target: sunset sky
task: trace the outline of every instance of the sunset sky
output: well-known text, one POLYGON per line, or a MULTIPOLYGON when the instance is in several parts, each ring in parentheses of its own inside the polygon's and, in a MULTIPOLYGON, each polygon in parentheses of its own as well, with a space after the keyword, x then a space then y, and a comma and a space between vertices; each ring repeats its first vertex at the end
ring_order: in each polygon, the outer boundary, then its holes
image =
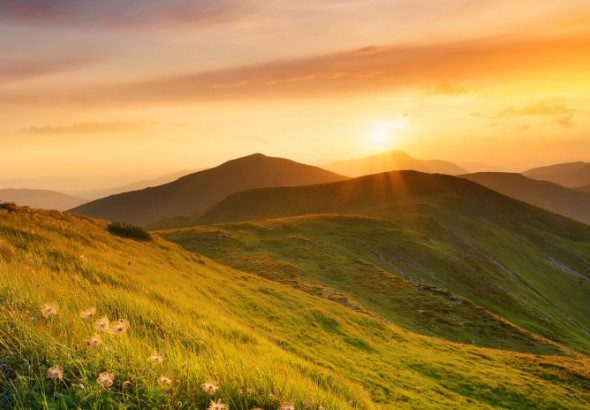
POLYGON ((316 165, 399 148, 420 159, 444 159, 459 163, 478 162, 516 171, 557 162, 590 161, 590 3, 586 0, 555 1, 551 0, 365 0, 166 0, 0 0, 0 180, 25 177, 64 176, 112 178, 107 183, 125 182, 184 169, 202 169, 255 151, 316 165))

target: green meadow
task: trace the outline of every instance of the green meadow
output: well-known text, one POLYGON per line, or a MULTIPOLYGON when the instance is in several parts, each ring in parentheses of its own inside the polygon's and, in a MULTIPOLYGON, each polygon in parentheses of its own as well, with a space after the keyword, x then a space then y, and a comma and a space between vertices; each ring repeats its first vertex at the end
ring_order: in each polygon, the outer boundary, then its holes
MULTIPOLYGON (((105 222, 50 210, 0 209, 0 407, 19 408, 207 408, 216 402, 218 408, 245 409, 445 408, 586 408, 590 398, 590 360, 575 343, 557 343, 497 316, 471 301, 460 303, 457 319, 486 322, 478 326, 490 336, 503 330, 510 348, 499 349, 490 343, 466 343, 461 340, 469 331, 452 338, 449 331, 427 333, 410 314, 384 307, 380 295, 371 306, 365 297, 348 292, 340 279, 321 280, 316 272, 301 276, 301 280, 285 278, 289 261, 273 256, 279 249, 268 248, 269 257, 243 270, 188 250, 154 235, 152 240, 141 241, 112 235, 105 222), (276 265, 280 260, 286 273, 273 277, 274 268, 263 271, 264 264, 276 265)), ((408 281, 384 276, 382 285, 394 284, 404 300, 436 292, 427 302, 449 307, 452 294, 408 286, 408 281)), ((219 236, 219 227, 210 227, 220 242, 229 240, 219 236)), ((254 240, 263 240, 250 234, 253 228, 242 227, 254 240)), ((296 236, 292 242, 305 242, 296 236)), ((326 265, 339 262, 327 259, 326 265)))

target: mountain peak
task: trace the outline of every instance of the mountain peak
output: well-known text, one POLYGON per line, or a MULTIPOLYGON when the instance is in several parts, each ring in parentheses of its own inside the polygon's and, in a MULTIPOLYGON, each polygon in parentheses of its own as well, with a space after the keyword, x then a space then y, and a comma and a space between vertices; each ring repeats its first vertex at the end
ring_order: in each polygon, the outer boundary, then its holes
POLYGON ((344 180, 348 178, 316 167, 277 157, 269 157, 260 153, 257 153, 228 161, 216 167, 187 175, 173 182, 151 188, 111 196, 88 203, 70 210, 85 215, 144 226, 166 218, 188 215, 204 211, 230 194, 243 190, 263 187, 282 186, 310 185, 344 180))

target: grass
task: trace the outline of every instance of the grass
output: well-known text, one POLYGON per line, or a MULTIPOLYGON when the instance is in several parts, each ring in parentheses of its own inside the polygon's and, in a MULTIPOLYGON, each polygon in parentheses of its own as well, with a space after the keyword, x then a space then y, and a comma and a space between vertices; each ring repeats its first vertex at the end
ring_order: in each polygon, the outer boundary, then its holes
POLYGON ((56 212, 21 209, 0 211, 0 344, 0 406, 22 408, 207 408, 213 398, 235 409, 276 409, 289 402, 299 409, 394 408, 528 408, 532 407, 585 408, 590 399, 590 358, 565 346, 560 346, 560 356, 484 348, 421 335, 387 322, 382 316, 351 303, 340 303, 335 291, 329 297, 232 268, 183 249, 154 235, 153 241, 145 242, 109 235, 106 222, 56 212), (125 333, 101 332, 95 328, 95 321, 106 315, 112 323, 122 318, 130 324, 125 333), (97 380, 104 371, 114 374, 113 386, 101 387, 97 380), (47 371, 55 365, 63 367, 63 379, 47 379, 47 371), (212 381, 220 387, 212 396, 203 390, 201 384, 212 381), (80 312, 95 306, 97 314, 91 318, 80 317, 80 312), (94 348, 86 342, 97 333, 103 342, 94 348), (43 316, 44 305, 56 306, 57 314, 43 316), (163 355, 163 363, 149 362, 150 355, 163 355), (158 382, 163 375, 173 380, 169 386, 158 382))
POLYGON ((303 187, 264 188, 233 194, 203 214, 196 228, 161 231, 162 236, 182 245, 186 249, 201 253, 232 267, 305 289, 314 294, 330 292, 343 304, 353 304, 415 331, 456 341, 527 352, 547 353, 536 335, 590 354, 590 227, 517 201, 461 178, 402 171, 374 175, 341 182, 303 187))
MULTIPOLYGON (((163 237, 180 244, 188 250, 205 255, 234 268, 251 272, 362 311, 368 311, 415 332, 459 342, 532 353, 557 354, 561 350, 551 339, 584 350, 589 348, 579 323, 588 328, 588 317, 583 317, 584 302, 590 296, 584 285, 578 285, 578 278, 552 271, 552 281, 532 283, 531 276, 551 267, 537 266, 532 262, 515 267, 510 263, 513 252, 493 253, 494 263, 483 246, 465 250, 461 245, 464 237, 438 237, 431 229, 428 240, 423 234, 381 218, 349 215, 309 215, 290 218, 208 226, 160 232, 163 237), (578 298, 577 304, 565 307, 561 302, 562 294, 555 291, 566 287, 569 299, 578 298), (505 273, 506 265, 530 282, 528 288, 505 273), (562 304, 559 315, 555 314, 553 328, 545 318, 558 304, 562 304), (569 319, 574 316, 578 322, 573 326, 569 319)), ((539 253, 538 249, 521 246, 529 257, 539 253)), ((524 238, 515 237, 515 241, 527 242, 524 238)), ((503 237, 512 238, 506 231, 503 237)))

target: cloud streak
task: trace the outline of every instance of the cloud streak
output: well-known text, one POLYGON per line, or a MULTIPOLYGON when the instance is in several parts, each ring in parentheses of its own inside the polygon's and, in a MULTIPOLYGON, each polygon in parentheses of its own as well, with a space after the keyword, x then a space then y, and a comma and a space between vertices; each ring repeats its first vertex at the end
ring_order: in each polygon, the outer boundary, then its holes
MULTIPOLYGON (((91 87, 41 93, 31 90, 29 96, 24 94, 0 97, 6 102, 27 100, 30 96, 37 101, 48 103, 76 103, 117 105, 179 103, 256 99, 310 98, 360 93, 365 94, 389 92, 401 88, 437 82, 441 84, 433 92, 443 95, 454 95, 466 91, 446 80, 491 83, 517 78, 519 82, 530 80, 532 71, 537 80, 590 66, 590 58, 579 52, 590 44, 590 33, 586 32, 573 37, 525 39, 511 38, 494 38, 437 44, 370 47, 311 58, 276 62, 169 78, 148 80, 97 87, 91 87)), ((559 104, 545 107, 532 105, 521 109, 509 108, 498 116, 526 115, 547 110, 555 113, 568 114, 559 104)))
POLYGON ((76 70, 89 65, 100 60, 101 56, 97 55, 86 55, 82 52, 75 55, 64 58, 55 57, 52 59, 43 59, 17 58, 4 56, 0 56, 0 83, 11 82, 33 78, 58 73, 76 70))
POLYGON ((86 27, 90 26, 108 29, 151 28, 163 25, 228 21, 238 17, 253 1, 247 0, 171 0, 164 1, 156 0, 108 0, 104 1, 82 0, 0 0, 0 20, 22 24, 56 26, 63 26, 86 27))
POLYGON ((144 130, 156 124, 155 122, 144 120, 134 122, 84 122, 68 125, 56 125, 30 126, 22 128, 20 132, 26 134, 83 134, 106 133, 114 133, 136 131, 144 130))
POLYGON ((527 116, 548 116, 563 115, 565 114, 570 115, 580 111, 568 107, 563 103, 558 103, 550 101, 538 101, 529 104, 521 108, 509 107, 496 113, 494 118, 500 119, 508 117, 527 116))

